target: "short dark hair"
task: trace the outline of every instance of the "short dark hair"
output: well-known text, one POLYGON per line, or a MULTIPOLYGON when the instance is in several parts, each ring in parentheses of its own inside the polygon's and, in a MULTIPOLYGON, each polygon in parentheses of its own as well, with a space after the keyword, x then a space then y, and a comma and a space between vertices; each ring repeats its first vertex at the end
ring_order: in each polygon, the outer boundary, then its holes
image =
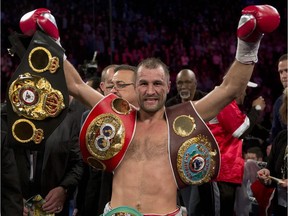
POLYGON ((142 65, 144 68, 151 69, 155 69, 159 67, 162 67, 165 73, 166 78, 167 76, 167 81, 171 80, 170 79, 170 74, 168 66, 161 60, 159 58, 151 57, 152 58, 147 58, 143 60, 138 64, 137 69, 137 73, 139 69, 142 65))
POLYGON ((129 65, 125 64, 123 64, 116 66, 114 69, 115 73, 120 70, 130 70, 136 73, 136 67, 134 66, 129 65))
POLYGON ((128 70, 133 72, 134 76, 133 82, 135 83, 136 78, 136 74, 137 68, 134 66, 128 65, 126 64, 122 64, 117 66, 114 68, 114 71, 115 73, 121 70, 128 70))
POLYGON ((247 153, 255 153, 257 158, 263 158, 263 153, 261 148, 257 146, 253 146, 255 147, 251 147, 247 149, 247 153))

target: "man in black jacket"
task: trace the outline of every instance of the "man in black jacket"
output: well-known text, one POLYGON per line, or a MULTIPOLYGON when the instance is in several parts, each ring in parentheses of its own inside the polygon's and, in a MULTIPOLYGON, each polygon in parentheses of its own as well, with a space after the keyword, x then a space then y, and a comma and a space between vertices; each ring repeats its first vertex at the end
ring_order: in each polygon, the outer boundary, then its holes
MULTIPOLYGON (((28 149, 16 148, 14 150, 15 156, 17 163, 21 184, 23 198, 27 200, 32 197, 39 194, 45 200, 42 206, 43 211, 49 213, 55 213, 55 215, 68 216, 69 214, 69 202, 73 197, 74 192, 80 180, 83 170, 83 166, 78 139, 80 128, 80 120, 82 112, 87 108, 71 97, 70 98, 69 110, 65 118, 47 139, 47 140, 40 150, 34 151, 28 149)), ((28 213, 31 209, 24 207, 24 215, 28 215, 28 213)))
POLYGON ((8 147, 7 138, 7 114, 5 104, 2 104, 1 107, 1 215, 5 216, 6 215, 22 216, 23 208, 23 202, 20 185, 17 168, 13 150, 8 147))
POLYGON ((167 107, 184 102, 191 100, 191 101, 200 99, 207 94, 197 89, 197 80, 195 74, 192 70, 188 69, 183 69, 177 74, 176 81, 177 95, 172 97, 168 100, 167 99, 166 105, 167 107))

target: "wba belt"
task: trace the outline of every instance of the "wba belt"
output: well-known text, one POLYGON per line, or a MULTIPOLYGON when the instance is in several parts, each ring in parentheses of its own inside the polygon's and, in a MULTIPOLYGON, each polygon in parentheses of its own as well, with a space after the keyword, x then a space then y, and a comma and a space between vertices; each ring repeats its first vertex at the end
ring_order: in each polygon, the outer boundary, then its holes
POLYGON ((12 35, 9 37, 12 47, 9 51, 12 56, 16 53, 21 58, 21 62, 12 76, 8 84, 7 96, 7 100, 8 125, 10 129, 8 135, 9 139, 9 143, 13 146, 28 148, 34 150, 40 149, 42 145, 53 131, 66 116, 69 99, 63 68, 63 62, 64 50, 51 38, 42 32, 37 31, 32 38, 17 34, 12 35), (29 44, 27 50, 22 41, 27 43, 29 38, 29 44))
POLYGON ((169 149, 170 159, 175 178, 178 188, 182 188, 188 185, 196 185, 204 183, 216 178, 218 174, 220 166, 220 154, 218 146, 215 139, 206 125, 195 110, 192 102, 187 102, 166 108, 166 115, 169 126, 169 149))
POLYGON ((80 132, 80 147, 84 161, 96 169, 106 170, 112 172, 120 164, 133 137, 135 128, 136 118, 136 110, 130 106, 130 105, 126 100, 119 98, 113 94, 109 94, 94 106, 94 107, 90 112, 85 120, 80 132))

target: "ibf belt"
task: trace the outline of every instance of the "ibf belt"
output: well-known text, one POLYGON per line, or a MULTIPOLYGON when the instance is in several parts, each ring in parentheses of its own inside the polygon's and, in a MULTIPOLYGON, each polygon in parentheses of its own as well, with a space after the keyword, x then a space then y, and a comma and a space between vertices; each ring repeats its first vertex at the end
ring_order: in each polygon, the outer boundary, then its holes
POLYGON ((192 102, 187 102, 166 108, 166 115, 169 126, 169 150, 170 158, 175 178, 178 188, 183 188, 188 185, 198 185, 210 181, 218 176, 220 165, 220 154, 218 146, 214 137, 206 125, 195 110, 192 102))
POLYGON ((10 40, 13 48, 12 57, 15 52, 21 58, 21 62, 12 76, 8 84, 7 97, 7 113, 8 125, 10 129, 8 135, 10 144, 14 146, 19 146, 33 150, 43 148, 38 145, 43 143, 66 116, 69 99, 63 68, 63 62, 64 50, 52 39, 44 33, 40 31, 36 31, 32 38, 26 37, 22 35, 16 34, 12 36, 13 40, 10 40), (24 42, 27 42, 29 38, 29 44, 27 48, 24 46, 24 42))
POLYGON ((131 141, 132 140, 135 128, 136 114, 136 110, 130 106, 130 105, 126 100, 119 98, 113 94, 109 94, 94 106, 88 115, 80 131, 80 148, 84 161, 94 168, 104 170, 111 172, 120 164, 131 141))

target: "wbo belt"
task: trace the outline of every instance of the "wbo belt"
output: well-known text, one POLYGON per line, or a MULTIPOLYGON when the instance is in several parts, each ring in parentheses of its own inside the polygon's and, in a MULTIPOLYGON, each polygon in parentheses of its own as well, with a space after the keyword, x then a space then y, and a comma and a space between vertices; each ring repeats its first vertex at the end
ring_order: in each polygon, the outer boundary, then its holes
POLYGON ((84 161, 94 168, 105 170, 111 172, 115 170, 122 160, 129 145, 133 137, 135 128, 136 118, 136 110, 125 100, 113 94, 109 94, 96 104, 90 112, 85 120, 80 132, 80 148, 84 161))
POLYGON ((166 115, 169 127, 169 151, 171 164, 173 169, 174 175, 178 188, 183 188, 188 185, 196 185, 204 183, 216 178, 218 176, 220 165, 220 152, 216 140, 206 125, 195 110, 192 102, 186 102, 166 108, 166 115))
POLYGON ((34 150, 38 150, 42 149, 43 145, 49 136, 65 117, 68 111, 67 107, 69 102, 68 91, 65 80, 63 68, 63 62, 64 50, 52 39, 47 35, 40 31, 36 31, 32 38, 15 33, 9 37, 12 47, 9 52, 13 57, 15 53, 21 58, 21 62, 12 76, 8 84, 7 95, 7 115, 9 131, 8 132, 9 143, 13 146, 22 147, 34 150), (27 45, 28 40, 29 44, 27 45))

